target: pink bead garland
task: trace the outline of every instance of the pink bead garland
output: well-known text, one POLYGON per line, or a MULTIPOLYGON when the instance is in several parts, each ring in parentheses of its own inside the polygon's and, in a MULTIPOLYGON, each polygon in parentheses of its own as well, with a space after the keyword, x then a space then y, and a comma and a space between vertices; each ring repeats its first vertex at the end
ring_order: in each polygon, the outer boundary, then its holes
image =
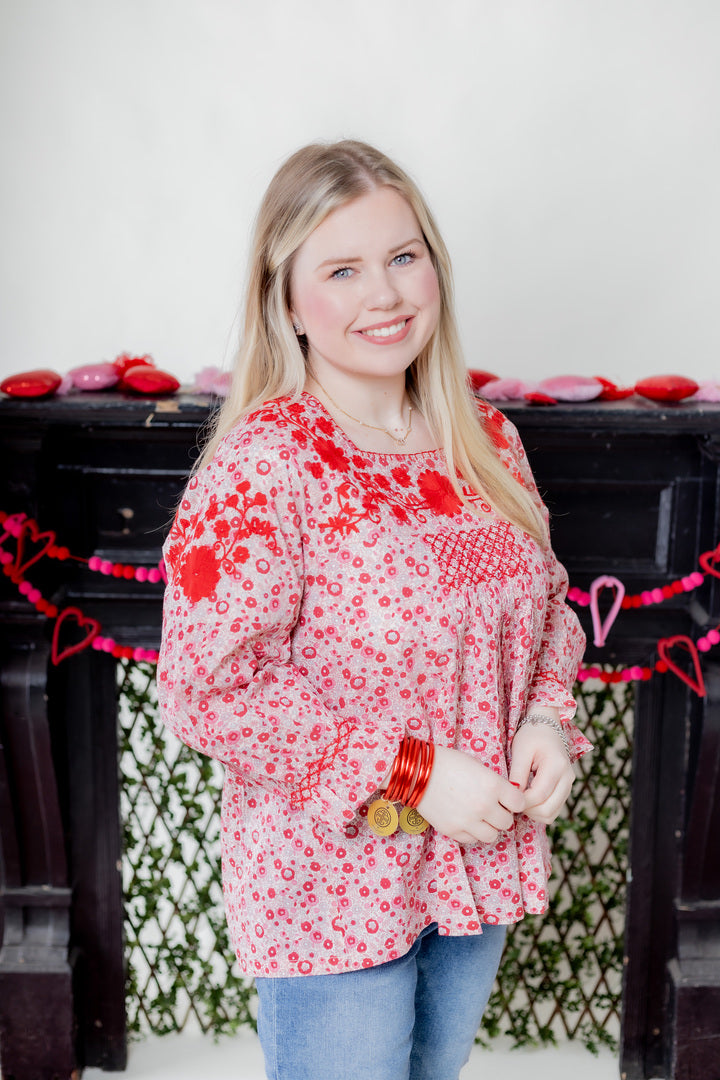
MULTIPOLYGON (((692 573, 664 586, 642 591, 639 595, 627 595, 623 598, 621 606, 624 610, 657 604, 682 592, 690 592, 702 585, 705 579, 705 575, 699 571, 693 571, 692 573)), ((568 591, 567 596, 568 600, 584 607, 590 605, 591 600, 590 593, 572 586, 568 591)))
MULTIPOLYGON (((53 544, 44 554, 48 557, 64 561, 70 558, 80 562, 86 562, 89 569, 94 572, 99 572, 107 576, 121 577, 127 580, 136 580, 142 583, 147 582, 155 583, 166 579, 162 562, 159 567, 150 568, 119 563, 113 563, 108 560, 102 560, 96 555, 87 560, 72 555, 67 547, 59 547, 53 544)), ((38 525, 34 520, 22 514, 10 515, 0 510, 0 523, 5 525, 6 533, 18 538, 24 528, 28 525, 38 525)))
POLYGON ((92 556, 87 563, 89 569, 94 572, 98 572, 106 576, 121 577, 126 580, 136 580, 141 583, 147 582, 156 583, 163 579, 163 574, 161 569, 157 567, 148 568, 143 566, 135 566, 119 563, 113 563, 108 560, 103 560, 96 556, 92 556))

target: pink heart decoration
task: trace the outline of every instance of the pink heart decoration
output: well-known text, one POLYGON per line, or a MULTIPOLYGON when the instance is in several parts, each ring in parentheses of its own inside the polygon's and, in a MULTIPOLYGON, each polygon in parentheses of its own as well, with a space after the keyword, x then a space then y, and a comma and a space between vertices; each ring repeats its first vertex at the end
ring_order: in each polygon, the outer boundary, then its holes
POLYGON ((604 646, 608 634, 619 612, 625 593, 625 585, 618 579, 611 576, 600 576, 593 581, 590 587, 590 606, 592 618, 595 646, 600 647, 604 646), (601 621, 598 604, 598 596, 601 590, 606 587, 611 587, 615 589, 615 597, 612 605, 604 620, 601 621))
POLYGON ((658 642, 658 651, 661 658, 668 668, 672 672, 701 697, 706 697, 706 692, 697 647, 691 639, 684 635, 676 635, 671 637, 662 639, 658 642), (669 651, 674 647, 678 647, 687 651, 691 656, 693 663, 695 678, 685 672, 670 658, 669 651))
POLYGON ((64 659, 85 649, 91 642, 97 634, 100 628, 100 624, 97 620, 84 616, 78 608, 68 607, 63 610, 57 618, 54 629, 52 642, 51 655, 52 663, 57 666, 64 659), (72 645, 67 646, 59 652, 59 639, 61 626, 68 619, 74 619, 80 628, 88 628, 84 638, 72 645))

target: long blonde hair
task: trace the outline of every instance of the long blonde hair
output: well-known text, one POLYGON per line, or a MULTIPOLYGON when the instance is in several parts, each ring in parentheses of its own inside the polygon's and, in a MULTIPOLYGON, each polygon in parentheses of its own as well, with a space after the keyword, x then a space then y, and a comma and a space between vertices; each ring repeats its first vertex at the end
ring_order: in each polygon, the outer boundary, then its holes
POLYGON ((458 473, 466 485, 488 500, 497 512, 544 544, 548 541, 544 519, 526 489, 512 477, 501 461, 479 417, 469 386, 455 319, 450 257, 425 200, 416 185, 393 161, 368 144, 347 139, 333 144, 311 144, 296 152, 281 166, 269 185, 257 217, 246 292, 244 327, 228 396, 212 423, 211 433, 195 468, 202 468, 213 455, 221 439, 247 414, 266 401, 283 396, 299 397, 307 378, 305 348, 292 328, 290 286, 293 257, 303 242, 332 211, 381 186, 393 188, 407 201, 418 219, 438 277, 441 301, 439 322, 430 340, 408 370, 406 378, 409 395, 443 448, 452 484, 462 498, 458 473))

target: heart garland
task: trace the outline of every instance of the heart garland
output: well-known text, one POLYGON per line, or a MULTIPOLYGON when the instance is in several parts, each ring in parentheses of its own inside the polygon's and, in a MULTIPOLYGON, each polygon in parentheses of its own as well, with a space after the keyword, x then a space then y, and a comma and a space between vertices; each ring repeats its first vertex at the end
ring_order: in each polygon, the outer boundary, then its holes
POLYGON ((662 660, 672 672, 701 697, 706 697, 706 691, 697 646, 687 635, 675 635, 668 638, 661 639, 658 643, 658 652, 662 660), (692 659, 695 677, 684 671, 670 656, 671 648, 680 648, 689 653, 692 659))
MULTIPOLYGON (((154 651, 117 645, 112 639, 99 637, 100 624, 76 608, 68 607, 58 614, 56 607, 43 599, 38 591, 23 579, 24 572, 46 555, 64 559, 71 553, 55 547, 56 534, 52 531, 41 532, 36 522, 22 513, 10 515, 0 511, 0 523, 6 526, 0 538, 0 558, 5 572, 30 602, 50 617, 56 618, 52 642, 51 658, 54 665, 86 648, 94 642, 93 647, 119 656, 156 662, 158 655, 154 651), (61 649, 59 639, 62 626, 69 619, 74 619, 78 628, 86 630, 82 639, 61 649), (18 541, 15 556, 2 551, 2 544, 11 534, 18 541), (25 551, 28 538, 30 542, 41 546, 30 555, 25 551)), ((658 650, 661 660, 654 668, 658 671, 669 670, 701 697, 707 696, 699 658, 698 647, 705 651, 720 642, 720 625, 699 639, 697 645, 686 635, 678 635, 658 641, 658 650), (689 654, 693 662, 694 677, 683 670, 670 656, 671 648, 680 648, 689 654)), ((627 606, 624 584, 615 577, 604 575, 594 580, 585 600, 580 596, 568 597, 591 605, 595 646, 602 647, 621 607, 627 606), (613 604, 603 621, 600 616, 598 600, 600 592, 607 587, 615 589, 613 604)), ((164 564, 145 573, 145 568, 125 567, 120 564, 103 564, 94 568, 90 559, 88 567, 128 578, 135 577, 139 580, 167 580, 164 564)), ((619 681, 631 678, 650 678, 653 669, 633 667, 620 672, 605 673, 593 668, 579 669, 578 678, 600 677, 604 681, 619 681)), ((699 562, 705 573, 720 579, 720 543, 715 548, 700 555, 699 562)), ((702 583, 702 574, 693 574, 698 581, 689 582, 685 591, 702 583)), ((653 590, 667 598, 676 591, 672 589, 667 597, 664 590, 653 590)), ((652 595, 652 603, 661 599, 652 595)))
POLYGON ((590 586, 590 605, 594 635, 594 644, 598 647, 604 647, 607 636, 618 615, 625 593, 625 585, 615 577, 604 575, 595 579, 590 586), (615 594, 613 603, 604 620, 601 621, 598 603, 599 593, 606 587, 615 588, 615 594))
POLYGON ((62 660, 83 650, 89 645, 99 632, 100 626, 98 621, 83 614, 78 608, 68 607, 59 614, 56 621, 53 634, 51 652, 51 660, 54 665, 58 665, 62 660), (80 628, 87 628, 86 632, 80 641, 70 645, 59 651, 59 641, 61 628, 68 619, 74 620, 80 628))
MULTIPOLYGON (((44 598, 39 590, 24 577, 24 572, 44 557, 62 560, 73 557, 67 548, 55 547, 56 534, 52 531, 41 532, 36 522, 24 513, 8 514, 0 510, 0 526, 5 528, 0 537, 0 564, 2 571, 39 613, 56 620, 51 645, 51 662, 56 665, 92 645, 93 649, 109 653, 116 658, 156 663, 159 655, 155 650, 120 645, 111 638, 99 636, 100 624, 97 620, 86 616, 77 608, 69 607, 59 612, 57 606, 44 598), (61 649, 60 640, 61 631, 69 627, 67 620, 74 620, 77 629, 84 630, 84 636, 61 649), (11 536, 17 541, 15 554, 5 551, 2 545, 11 536), (28 551, 28 541, 39 546, 36 551, 28 551)), ((101 562, 100 572, 112 572, 113 576, 153 582, 167 580, 164 565, 157 568, 131 567, 101 562)), ((93 560, 78 560, 89 564, 93 560)))
POLYGON ((11 575, 14 580, 19 580, 29 567, 33 565, 43 558, 56 541, 56 533, 52 531, 40 532, 34 520, 28 519, 22 523, 17 539, 17 547, 15 560, 11 575), (28 534, 32 542, 38 544, 42 543, 39 549, 23 561, 28 534))

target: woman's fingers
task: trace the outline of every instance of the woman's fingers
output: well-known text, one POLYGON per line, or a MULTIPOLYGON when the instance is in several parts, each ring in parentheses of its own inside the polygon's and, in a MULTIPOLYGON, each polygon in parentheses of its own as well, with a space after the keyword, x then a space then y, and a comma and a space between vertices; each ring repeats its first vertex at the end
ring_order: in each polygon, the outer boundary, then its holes
POLYGON ((526 725, 517 732, 512 742, 512 761, 510 773, 510 780, 524 784, 525 804, 524 812, 528 817, 540 823, 548 824, 555 820, 568 797, 574 780, 574 770, 568 758, 562 739, 552 727, 543 725, 526 725))
POLYGON ((499 832, 511 828, 515 814, 523 811, 525 804, 524 794, 503 778, 471 756, 452 749, 437 747, 434 768, 424 795, 418 808, 421 814, 440 832, 459 842, 493 842, 499 832))
POLYGON ((556 819, 569 797, 575 777, 571 770, 562 775, 546 797, 534 802, 532 798, 532 786, 528 795, 528 805, 525 811, 526 815, 533 820, 543 824, 550 824, 556 819))

